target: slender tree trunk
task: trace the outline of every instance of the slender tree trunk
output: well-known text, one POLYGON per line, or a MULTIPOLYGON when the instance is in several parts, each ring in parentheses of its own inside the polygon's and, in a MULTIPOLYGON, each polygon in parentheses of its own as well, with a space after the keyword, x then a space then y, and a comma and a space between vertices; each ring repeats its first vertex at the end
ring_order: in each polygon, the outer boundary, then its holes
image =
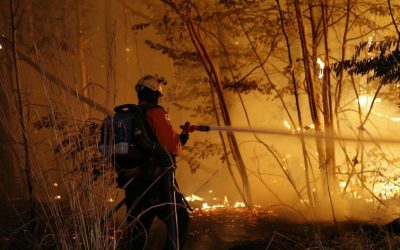
MULTIPOLYGON (((339 134, 341 133, 341 129, 339 117, 339 110, 341 101, 343 82, 344 75, 342 69, 339 73, 339 78, 338 78, 336 83, 334 97, 335 97, 334 104, 334 115, 336 123, 336 129, 339 134)), ((344 28, 342 40, 341 49, 340 61, 344 61, 346 57, 347 38, 350 22, 351 6, 352 0, 347 0, 346 3, 346 15, 344 28)), ((358 94, 359 93, 355 92, 357 100, 358 100, 358 94)), ((346 145, 342 145, 343 149, 346 145)), ((342 141, 337 143, 342 144, 342 141)), ((352 80, 353 84, 354 86, 354 80, 353 82, 352 80)), ((333 118, 332 121, 333 123, 333 118)))
MULTIPOLYGON (((312 167, 311 163, 310 163, 304 138, 300 136, 302 150, 303 158, 305 169, 305 173, 308 198, 311 205, 312 205, 316 198, 313 194, 311 184, 310 175, 310 171, 312 167)), ((286 45, 288 52, 288 60, 290 68, 294 67, 292 57, 291 51, 291 47, 284 23, 284 18, 282 12, 284 11, 281 9, 280 0, 275 0, 278 6, 280 17, 280 23, 283 34, 285 39, 286 45)), ((302 128, 304 127, 303 124, 301 111, 298 94, 297 80, 296 79, 294 68, 291 71, 291 78, 293 86, 296 106, 297 115, 298 119, 299 127, 302 128)))
MULTIPOLYGON (((232 77, 230 80, 234 80, 232 75, 230 78, 229 75, 227 71, 228 65, 227 55, 225 55, 226 51, 220 46, 219 53, 220 53, 218 63, 218 67, 216 67, 216 72, 218 76, 218 79, 223 80, 227 79, 228 81, 232 77)), ((231 161, 228 156, 229 155, 228 150, 226 143, 227 139, 229 143, 229 138, 225 138, 223 133, 220 130, 219 135, 222 143, 227 164, 229 172, 233 179, 234 184, 237 189, 241 194, 242 197, 244 197, 244 192, 241 187, 234 175, 233 169, 231 161)), ((213 106, 217 120, 218 126, 221 126, 221 122, 219 118, 219 114, 218 110, 222 110, 221 109, 219 104, 219 107, 215 101, 215 95, 214 91, 215 87, 210 80, 210 87, 212 94, 213 102, 213 106)), ((216 29, 216 37, 221 44, 226 44, 226 37, 223 29, 220 24, 217 24, 216 29)))
POLYGON ((115 81, 116 79, 115 70, 115 60, 116 50, 115 35, 116 37, 115 31, 116 27, 115 26, 115 22, 112 18, 112 14, 113 0, 105 0, 104 5, 105 6, 104 11, 104 24, 105 46, 105 63, 107 72, 106 79, 106 96, 105 105, 107 108, 109 104, 115 104, 115 98, 116 91, 115 87, 116 85, 115 81))
MULTIPOLYGON (((17 95, 16 96, 16 101, 18 109, 20 126, 22 135, 22 142, 24 149, 24 167, 26 178, 28 190, 30 207, 30 212, 31 220, 34 221, 36 215, 34 199, 33 186, 31 166, 30 159, 30 154, 28 136, 28 131, 27 126, 25 122, 25 113, 21 91, 20 75, 19 70, 18 60, 17 39, 17 28, 15 24, 15 15, 17 11, 14 7, 14 0, 9 0, 11 20, 11 32, 12 42, 11 40, 13 60, 14 72, 17 95)), ((32 234, 34 227, 34 223, 32 223, 31 226, 32 234)))
MULTIPOLYGON (((317 117, 319 117, 318 112, 319 114, 318 107, 323 100, 321 100, 322 87, 317 84, 313 84, 318 82, 318 76, 315 72, 317 68, 317 61, 320 44, 322 30, 321 27, 321 14, 317 8, 316 1, 314 0, 310 0, 308 5, 309 9, 310 16, 311 36, 312 41, 311 56, 311 61, 309 65, 314 70, 310 70, 311 79, 311 84, 314 89, 314 95, 315 101, 310 103, 312 112, 316 112, 317 117)), ((324 144, 322 139, 316 139, 317 152, 318 152, 319 167, 321 170, 321 175, 324 176, 325 174, 324 167, 326 164, 326 153, 324 149, 324 144)), ((316 125, 314 116, 313 120, 315 127, 315 132, 322 132, 322 128, 319 121, 316 125)), ((319 118, 316 119, 319 120, 319 118)))
MULTIPOLYGON (((329 47, 328 40, 329 42, 328 33, 327 6, 328 4, 326 1, 322 2, 321 0, 321 7, 323 24, 324 44, 325 52, 324 50, 325 58, 325 65, 322 86, 323 90, 322 91, 323 106, 324 114, 324 123, 325 131, 329 134, 334 134, 333 119, 333 107, 331 86, 330 75, 329 47)), ((325 140, 326 150, 326 163, 329 171, 332 171, 332 177, 334 177, 335 159, 335 146, 333 140, 325 140)), ((335 178, 331 179, 334 180, 335 178)))
MULTIPOLYGON (((347 0, 346 3, 346 17, 345 22, 341 47, 341 61, 343 61, 346 57, 346 53, 347 39, 350 22, 351 6, 352 0, 347 0)), ((335 113, 337 118, 338 116, 338 109, 340 106, 341 98, 342 94, 343 78, 343 70, 341 70, 337 83, 335 91, 335 113)), ((339 127, 339 122, 337 122, 338 129, 339 127)))
MULTIPOLYGON (((86 62, 85 53, 86 46, 85 43, 84 32, 82 12, 82 1, 80 0, 76 0, 76 33, 78 37, 78 60, 80 68, 80 87, 82 96, 89 98, 89 94, 88 77, 86 62)), ((89 118, 90 117, 90 113, 91 111, 89 106, 84 106, 84 112, 83 116, 85 120, 89 118)))
MULTIPOLYGON (((328 134, 332 135, 334 134, 333 121, 332 95, 331 90, 330 74, 330 70, 328 36, 329 35, 328 30, 327 10, 328 4, 326 0, 321 1, 321 11, 322 15, 323 31, 325 53, 325 65, 322 86, 322 93, 324 116, 324 124, 325 130, 328 134)), ((326 152, 326 185, 330 202, 333 219, 337 230, 338 226, 332 199, 331 192, 332 191, 336 193, 335 163, 335 147, 334 140, 328 139, 325 140, 326 152)))
MULTIPOLYGON (((223 92, 222 84, 219 77, 216 69, 212 60, 209 56, 208 52, 203 42, 200 37, 199 33, 195 29, 193 24, 189 18, 187 21, 187 26, 190 34, 192 38, 193 43, 199 55, 202 59, 203 65, 210 79, 210 81, 217 95, 217 98, 223 120, 225 126, 230 126, 232 125, 228 109, 223 92)), ((243 192, 239 190, 243 194, 243 199, 247 204, 252 205, 252 201, 249 182, 248 177, 243 159, 240 152, 238 144, 236 138, 234 134, 228 131, 227 135, 227 139, 232 152, 232 155, 237 165, 238 170, 242 180, 243 192)))
MULTIPOLYGON (((25 177, 24 173, 21 174, 21 169, 18 164, 18 158, 15 152, 15 147, 14 142, 17 140, 15 134, 15 128, 19 126, 15 124, 20 121, 15 119, 13 106, 14 108, 13 92, 15 88, 10 83, 14 83, 13 60, 12 53, 5 53, 5 44, 0 41, 1 46, 3 47, 0 53, 4 56, 3 61, 0 65, 0 137, 2 142, 3 142, 0 148, 0 158, 2 162, 0 166, 0 200, 5 202, 2 204, 8 205, 7 202, 10 197, 20 197, 25 194, 21 189, 24 185, 19 178, 25 177)), ((8 2, 5 2, 2 6, 6 8, 0 8, 0 19, 5 21, 1 24, 4 28, 11 27, 10 23, 11 19, 7 22, 8 16, 10 15, 8 7, 7 9, 8 2)))
POLYGON ((21 174, 17 171, 21 169, 18 167, 16 154, 14 154, 14 143, 15 139, 13 139, 14 130, 16 121, 11 107, 14 107, 12 99, 10 101, 14 87, 8 84, 14 82, 13 77, 14 77, 13 70, 13 59, 7 56, 6 63, 0 66, 0 137, 3 145, 0 148, 0 159, 2 160, 0 168, 0 200, 5 202, 2 204, 7 204, 7 200, 11 197, 21 197, 22 192, 20 186, 21 181, 18 179, 25 175, 21 174))
MULTIPOLYGON (((303 64, 305 77, 306 89, 308 97, 311 116, 315 129, 316 133, 322 133, 322 130, 319 115, 318 108, 318 104, 316 100, 316 96, 317 94, 315 90, 312 75, 312 71, 310 67, 312 65, 309 60, 309 51, 307 46, 307 42, 303 20, 301 8, 298 0, 294 0, 296 16, 300 37, 300 41, 302 50, 303 60, 303 64)), ((324 158, 325 153, 323 149, 323 140, 320 138, 316 138, 317 151, 318 153, 320 168, 324 166, 325 162, 325 156, 324 158)), ((324 174, 323 172, 320 173, 324 174)))

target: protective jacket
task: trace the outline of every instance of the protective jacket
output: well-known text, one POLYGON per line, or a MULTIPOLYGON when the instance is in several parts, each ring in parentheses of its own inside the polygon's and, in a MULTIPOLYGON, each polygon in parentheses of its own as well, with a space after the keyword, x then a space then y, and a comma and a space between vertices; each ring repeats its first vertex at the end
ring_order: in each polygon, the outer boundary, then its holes
POLYGON ((179 137, 178 133, 174 130, 170 122, 169 114, 160 106, 156 107, 151 109, 146 110, 146 119, 153 133, 157 139, 160 145, 166 149, 172 156, 176 156, 181 151, 182 147, 179 137))

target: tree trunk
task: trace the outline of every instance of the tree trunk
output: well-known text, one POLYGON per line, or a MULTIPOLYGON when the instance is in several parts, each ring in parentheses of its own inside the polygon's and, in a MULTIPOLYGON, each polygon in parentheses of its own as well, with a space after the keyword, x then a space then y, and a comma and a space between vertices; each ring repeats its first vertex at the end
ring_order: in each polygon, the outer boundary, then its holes
MULTIPOLYGON (((301 8, 298 0, 294 1, 297 22, 300 36, 300 41, 302 50, 303 60, 303 64, 305 77, 306 89, 308 97, 310 112, 311 116, 315 129, 316 133, 321 133, 322 131, 318 110, 318 105, 316 96, 317 94, 315 90, 312 75, 311 64, 309 60, 309 51, 307 46, 307 42, 303 20, 301 8)), ((323 149, 323 142, 321 138, 316 138, 316 142, 319 162, 319 168, 323 167, 325 163, 324 157, 325 153, 323 149)), ((312 201, 311 204, 315 204, 312 201)))
MULTIPOLYGON (((333 124, 333 119, 332 96, 331 90, 330 71, 328 37, 327 2, 325 0, 320 2, 322 17, 323 28, 324 46, 325 66, 323 74, 322 90, 322 94, 324 115, 324 122, 325 130, 329 135, 333 135, 334 131, 333 124)), ((325 139, 326 155, 326 186, 328 193, 330 203, 331 207, 332 215, 336 228, 338 231, 338 226, 335 213, 334 204, 332 199, 331 192, 336 193, 335 163, 335 144, 334 140, 330 139, 325 139)))
POLYGON ((114 65, 115 63, 115 52, 116 48, 115 39, 115 23, 111 16, 113 5, 113 1, 109 0, 105 0, 104 5, 104 25, 105 47, 105 63, 107 72, 106 77, 106 96, 105 105, 107 108, 109 104, 115 104, 115 96, 116 92, 115 85, 116 87, 115 80, 116 82, 115 69, 114 65))
MULTIPOLYGON (((80 87, 82 96, 89 98, 88 73, 87 72, 85 53, 85 43, 84 32, 82 12, 82 1, 80 0, 76 0, 76 33, 78 37, 78 59, 80 70, 80 87)), ((90 114, 91 110, 89 106, 84 106, 84 110, 83 118, 86 120, 92 115, 90 114)))
MULTIPOLYGON (((305 178, 309 203, 312 207, 316 198, 311 185, 310 175, 310 171, 313 165, 310 163, 308 154, 305 141, 303 137, 300 137, 302 150, 303 158, 305 169, 305 178)), ((298 91, 297 82, 294 70, 291 70, 291 78, 293 86, 294 91, 294 95, 298 120, 299 127, 303 129, 303 123, 300 104, 299 99, 299 95, 298 91)), ((289 41, 289 37, 286 31, 284 24, 284 18, 282 12, 281 6, 279 0, 275 0, 279 9, 280 19, 282 32, 283 32, 288 52, 288 60, 290 68, 294 67, 292 58, 291 49, 292 49, 289 41)), ((294 125, 296 128, 295 124, 294 125)))
MULTIPOLYGON (((311 79, 310 83, 313 89, 315 87, 313 98, 315 98, 315 102, 310 102, 310 111, 317 114, 311 116, 315 127, 315 132, 322 133, 322 128, 320 123, 319 118, 318 106, 323 102, 321 92, 322 94, 322 88, 317 84, 313 84, 318 82, 318 75, 314 73, 317 68, 317 61, 320 45, 321 35, 322 31, 320 21, 321 23, 321 14, 318 9, 316 10, 315 1, 311 0, 308 5, 309 9, 310 16, 311 36, 312 42, 311 57, 311 61, 309 66, 312 66, 312 69, 306 69, 310 71, 311 79), (315 123, 316 119, 319 121, 315 123)), ((319 166, 321 170, 321 175, 324 176, 325 174, 324 167, 326 163, 326 157, 324 148, 324 144, 322 139, 316 139, 316 145, 318 154, 319 166)), ((304 24, 302 24, 302 25, 304 29, 304 24)), ((303 46, 307 46, 306 44, 303 46)), ((310 93, 307 94, 310 95, 310 93)))
MULTIPOLYGON (((25 118, 26 117, 24 107, 21 90, 20 76, 19 69, 18 60, 17 39, 17 28, 15 24, 15 15, 17 11, 14 7, 14 0, 9 0, 11 20, 11 40, 13 60, 14 73, 16 89, 16 102, 18 109, 19 121, 21 129, 22 137, 22 143, 24 150, 24 168, 25 172, 29 198, 30 208, 30 212, 31 220, 34 221, 36 215, 34 199, 32 173, 30 159, 30 154, 28 136, 28 132, 26 123, 25 118)), ((34 223, 31 223, 31 230, 33 234, 34 223)))
MULTIPOLYGON (((201 59, 202 59, 203 65, 208 75, 213 88, 217 94, 217 98, 222 117, 223 122, 225 126, 232 126, 231 120, 225 98, 223 92, 223 87, 216 69, 212 60, 209 55, 207 50, 204 44, 190 19, 187 22, 188 30, 191 36, 193 44, 195 47, 201 59)), ((232 132, 228 132, 227 137, 228 143, 232 152, 233 158, 236 164, 243 183, 243 191, 239 190, 242 194, 245 203, 251 206, 252 202, 250 187, 245 165, 235 136, 232 132)))

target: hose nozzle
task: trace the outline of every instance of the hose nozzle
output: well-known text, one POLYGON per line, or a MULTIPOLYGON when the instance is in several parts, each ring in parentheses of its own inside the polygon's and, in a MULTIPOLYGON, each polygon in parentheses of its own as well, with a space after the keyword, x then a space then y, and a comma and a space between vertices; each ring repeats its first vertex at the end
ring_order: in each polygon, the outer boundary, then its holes
POLYGON ((188 123, 187 121, 185 124, 180 126, 180 127, 183 131, 183 133, 190 133, 196 131, 201 131, 205 132, 210 131, 210 127, 206 125, 190 125, 189 121, 188 123))

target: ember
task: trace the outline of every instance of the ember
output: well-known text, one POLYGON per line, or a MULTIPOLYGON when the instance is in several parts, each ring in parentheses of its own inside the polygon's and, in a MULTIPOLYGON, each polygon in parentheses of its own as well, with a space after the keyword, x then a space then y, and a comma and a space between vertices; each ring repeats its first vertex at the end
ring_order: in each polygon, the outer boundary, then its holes
MULTIPOLYGON (((195 211, 201 210, 205 211, 221 209, 234 208, 245 208, 246 206, 245 202, 239 201, 237 201, 232 204, 228 201, 228 197, 225 195, 223 199, 222 203, 219 203, 211 204, 211 202, 217 202, 222 199, 220 199, 216 197, 211 198, 211 201, 209 202, 198 203, 198 201, 204 201, 205 199, 199 196, 192 194, 192 195, 185 197, 187 201, 189 201, 191 206, 193 207, 195 211)), ((262 206, 256 205, 253 206, 261 208, 260 207, 262 206)), ((210 190, 209 193, 212 193, 212 190, 210 190)))

